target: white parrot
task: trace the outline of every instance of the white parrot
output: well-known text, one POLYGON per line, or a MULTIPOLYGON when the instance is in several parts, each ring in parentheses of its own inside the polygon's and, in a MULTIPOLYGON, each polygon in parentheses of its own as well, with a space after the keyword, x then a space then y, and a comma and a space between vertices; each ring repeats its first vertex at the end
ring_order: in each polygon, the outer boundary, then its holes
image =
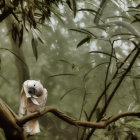
MULTIPOLYGON (((24 116, 23 115, 32 113, 38 111, 43 107, 44 107, 47 99, 47 95, 48 95, 47 91, 40 82, 41 81, 32 80, 28 80, 24 82, 23 85, 21 92, 20 99, 19 116, 20 117, 24 116)), ((39 123, 37 119, 33 119, 35 120, 28 121, 24 126, 24 130, 31 135, 33 135, 40 132, 40 130, 39 123)))

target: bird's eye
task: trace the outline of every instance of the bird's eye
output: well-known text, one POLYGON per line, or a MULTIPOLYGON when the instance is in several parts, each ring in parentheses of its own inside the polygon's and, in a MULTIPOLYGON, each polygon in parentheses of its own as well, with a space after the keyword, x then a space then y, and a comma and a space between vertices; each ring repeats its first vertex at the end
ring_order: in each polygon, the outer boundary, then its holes
POLYGON ((35 84, 34 85, 35 87, 35 84))

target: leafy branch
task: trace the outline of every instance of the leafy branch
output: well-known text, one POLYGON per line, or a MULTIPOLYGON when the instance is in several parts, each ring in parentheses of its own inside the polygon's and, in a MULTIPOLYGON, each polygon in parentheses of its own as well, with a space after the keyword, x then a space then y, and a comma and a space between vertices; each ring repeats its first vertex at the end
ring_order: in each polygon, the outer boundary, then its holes
MULTIPOLYGON (((124 79, 127 74, 131 69, 140 52, 140 49, 137 49, 136 53, 130 63, 128 67, 124 73, 123 73, 115 87, 112 92, 108 98, 107 102, 106 103, 102 109, 102 112, 101 110, 98 120, 97 118, 97 122, 101 120, 103 116, 104 113, 106 112, 107 108, 109 105, 111 101, 118 89, 124 79)), ((95 130, 95 128, 93 128, 88 135, 86 139, 86 140, 90 140, 89 139, 95 130)), ((111 86, 110 85, 109 83, 107 87, 111 86)))
POLYGON ((105 120, 101 120, 100 122, 97 122, 81 121, 71 117, 60 111, 56 108, 52 106, 47 106, 41 109, 40 112, 35 112, 28 115, 24 116, 21 118, 18 117, 6 103, 5 104, 1 98, 0 100, 0 127, 3 129, 7 140, 12 140, 10 139, 19 140, 27 140, 27 138, 24 133, 22 127, 24 124, 30 120, 41 117, 42 116, 50 112, 51 113, 52 113, 57 117, 66 122, 69 124, 73 125, 77 127, 84 127, 93 128, 104 129, 110 124, 113 122, 114 122, 123 117, 132 116, 140 117, 140 112, 127 112, 118 114, 111 117, 105 120))

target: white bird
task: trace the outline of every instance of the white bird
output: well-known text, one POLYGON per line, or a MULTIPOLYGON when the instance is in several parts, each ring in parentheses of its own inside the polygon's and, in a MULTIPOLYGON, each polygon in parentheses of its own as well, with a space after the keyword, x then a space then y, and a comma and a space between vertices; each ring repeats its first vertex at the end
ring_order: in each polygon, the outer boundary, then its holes
MULTIPOLYGON (((24 82, 23 85, 21 92, 20 99, 19 116, 20 117, 24 116, 23 115, 32 113, 38 111, 43 107, 44 107, 47 99, 47 95, 48 95, 47 91, 40 82, 41 81, 32 80, 28 80, 24 82)), ((24 126, 24 130, 31 135, 33 135, 40 132, 40 130, 39 123, 37 119, 33 119, 35 120, 28 121, 24 126)))

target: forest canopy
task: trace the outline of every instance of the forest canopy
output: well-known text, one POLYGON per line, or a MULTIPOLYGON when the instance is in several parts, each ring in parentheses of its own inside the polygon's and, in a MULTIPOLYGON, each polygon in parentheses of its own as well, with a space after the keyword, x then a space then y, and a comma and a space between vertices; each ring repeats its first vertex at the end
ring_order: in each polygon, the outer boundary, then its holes
POLYGON ((140 96, 139 92, 140 88, 140 71, 140 56, 140 1, 136 0, 29 0, 1 0, 0 3, 0 57, 0 114, 0 139, 4 140, 16 131, 21 133, 17 136, 25 140, 27 136, 22 129, 22 125, 30 119, 39 118, 42 133, 27 138, 30 140, 38 139, 41 140, 106 140, 136 140, 140 139, 140 96), (47 107, 42 109, 40 114, 34 113, 30 116, 26 116, 20 119, 16 114, 18 114, 20 92, 24 81, 29 79, 40 80, 48 91, 47 107), (8 118, 13 124, 6 129, 5 126, 8 125, 8 118), (2 117, 7 113, 8 117, 2 117), (14 132, 13 125, 17 129, 14 132), (8 133, 7 129, 11 130, 8 133))

